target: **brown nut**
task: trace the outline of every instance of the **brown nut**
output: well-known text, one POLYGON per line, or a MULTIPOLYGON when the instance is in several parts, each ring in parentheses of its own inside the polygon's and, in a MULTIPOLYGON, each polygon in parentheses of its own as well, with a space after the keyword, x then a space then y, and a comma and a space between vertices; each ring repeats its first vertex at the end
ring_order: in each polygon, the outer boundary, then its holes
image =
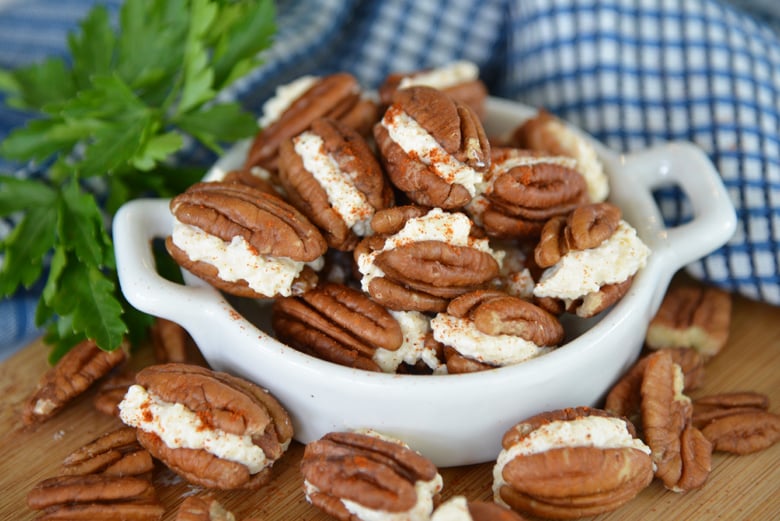
POLYGON ((102 474, 59 476, 41 481, 28 493, 27 502, 30 509, 42 511, 37 520, 58 520, 113 521, 119 519, 131 521, 155 521, 161 519, 165 509, 157 498, 154 488, 149 480, 132 476, 114 476, 102 474))
POLYGON ((383 229, 398 229, 397 234, 367 237, 355 249, 355 259, 362 277, 361 286, 373 299, 393 310, 444 311, 448 300, 466 292, 485 287, 498 275, 500 269, 499 256, 490 248, 487 240, 472 236, 473 224, 465 214, 445 212, 438 208, 431 209, 419 217, 403 208, 390 208, 376 213, 375 218, 383 229), (414 215, 402 224, 394 216, 414 215))
POLYGON ((441 91, 431 87, 417 86, 398 91, 391 106, 387 109, 381 121, 374 126, 374 135, 384 167, 392 183, 418 205, 449 209, 459 209, 469 203, 479 190, 485 173, 490 165, 490 146, 479 118, 470 108, 455 101, 441 91), (405 138, 410 128, 418 136, 426 136, 426 141, 405 138))
POLYGON ((659 349, 671 347, 678 347, 695 349, 708 359, 714 356, 722 350, 728 340, 731 312, 731 295, 725 291, 712 287, 688 285, 671 287, 666 294, 658 311, 648 326, 646 341, 647 346, 652 349, 659 349))
POLYGON ((697 398, 693 404, 693 422, 713 445, 713 450, 741 454, 753 453, 767 448, 780 440, 780 416, 768 411, 769 400, 766 395, 754 392, 731 392, 697 398))
POLYGON ((221 290, 235 295, 260 298, 306 291, 316 283, 316 274, 305 264, 319 259, 327 249, 327 244, 318 229, 296 209, 278 197, 255 189, 222 182, 202 182, 192 186, 171 200, 170 209, 177 221, 172 235, 167 238, 166 247, 176 262, 221 290), (214 264, 221 262, 223 254, 218 250, 220 244, 224 249, 230 245, 240 250, 247 263, 237 266, 227 265, 223 271, 214 264), (196 252, 199 245, 218 239, 217 246, 211 247, 206 255, 199 253, 192 258, 185 244, 192 246, 196 252), (251 285, 246 278, 250 278, 254 281, 251 285))
POLYGON ((432 512, 442 486, 442 479, 433 463, 423 456, 397 441, 371 434, 354 432, 334 432, 325 435, 319 440, 307 444, 300 465, 307 501, 340 521, 352 521, 363 518, 358 511, 378 511, 398 515, 413 510, 428 515, 432 512))
POLYGON ((306 130, 315 119, 326 117, 342 121, 363 135, 367 135, 378 118, 378 107, 376 103, 362 96, 360 85, 352 75, 342 72, 311 79, 310 86, 294 99, 277 118, 273 118, 258 132, 253 141, 244 164, 244 170, 258 165, 271 172, 276 172, 278 167, 278 156, 281 143, 306 130))
POLYGON ((293 429, 287 412, 271 394, 258 386, 243 379, 197 366, 171 363, 143 368, 136 377, 137 385, 132 386, 120 406, 120 416, 123 422, 136 428, 138 440, 153 456, 192 483, 216 489, 256 488, 268 482, 271 476, 271 467, 286 451, 292 437, 293 429), (161 416, 159 411, 176 406, 178 416, 161 416), (222 440, 222 444, 217 444, 212 440, 222 440))
POLYGON ((175 521, 236 521, 235 516, 229 511, 224 508, 217 500, 212 497, 189 496, 180 505, 176 515, 175 521))
POLYGON ((546 222, 553 217, 568 214, 579 206, 588 202, 585 180, 574 168, 574 161, 570 158, 559 156, 551 156, 524 150, 493 147, 491 167, 485 177, 486 186, 482 195, 475 198, 466 209, 484 228, 490 237, 532 239, 538 238, 546 222))
POLYGON ((541 108, 537 114, 520 125, 514 130, 507 145, 516 147, 544 151, 550 154, 568 156, 577 160, 577 169, 586 181, 589 198, 590 202, 603 202, 609 194, 609 183, 606 173, 594 147, 584 136, 570 128, 558 118, 545 110, 541 108))
POLYGON ((72 348, 52 367, 43 374, 37 386, 25 403, 22 413, 22 421, 27 425, 47 420, 60 411, 72 400, 90 387, 93 383, 106 375, 115 367, 122 363, 127 357, 125 350, 126 346, 110 351, 101 350, 93 340, 86 340, 79 343, 72 348))
POLYGON ((683 394, 683 373, 668 350, 659 350, 648 356, 641 387, 641 410, 643 437, 652 450, 652 458, 657 467, 655 474, 663 483, 667 489, 677 492, 683 492, 703 486, 710 472, 712 447, 710 443, 692 423, 692 405, 690 399, 683 394))
POLYGON ((342 365, 375 371, 382 371, 373 358, 376 349, 397 350, 403 341, 401 327, 386 309, 358 290, 339 284, 325 283, 299 297, 278 298, 272 306, 272 326, 278 339, 294 348, 323 359, 342 365))
POLYGON ((63 461, 63 472, 67 475, 82 475, 99 473, 118 476, 137 476, 147 474, 153 470, 154 466, 151 456, 137 441, 135 428, 130 427, 121 427, 104 434, 68 455, 63 461))
POLYGON ((308 130, 280 144, 279 179, 285 191, 287 199, 321 230, 329 246, 341 250, 352 250, 360 237, 370 234, 370 221, 376 210, 391 206, 393 202, 393 192, 385 177, 380 165, 365 139, 352 128, 336 120, 321 118, 312 122, 308 130))
POLYGON ((384 108, 390 105, 397 90, 401 88, 406 88, 416 85, 426 85, 441 90, 452 98, 470 107, 481 119, 485 114, 485 101, 487 97, 487 86, 478 78, 479 70, 475 64, 465 61, 458 61, 440 67, 417 70, 410 72, 396 72, 388 75, 378 89, 380 102, 384 108))
POLYGON ((632 499, 653 480, 653 469, 649 448, 638 438, 630 422, 601 410, 584 407, 579 407, 542 413, 517 424, 506 432, 502 441, 502 449, 494 468, 494 500, 515 510, 546 518, 569 519, 595 515, 613 510, 632 499), (590 429, 609 429, 620 440, 600 447, 590 434, 590 429), (537 439, 546 440, 539 450, 537 439))

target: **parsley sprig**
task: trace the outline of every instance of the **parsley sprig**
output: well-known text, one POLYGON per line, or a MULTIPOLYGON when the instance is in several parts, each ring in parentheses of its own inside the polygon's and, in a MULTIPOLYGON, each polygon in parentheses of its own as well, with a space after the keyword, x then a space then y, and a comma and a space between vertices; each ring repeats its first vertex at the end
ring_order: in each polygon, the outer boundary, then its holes
POLYGON ((45 278, 45 284, 36 311, 36 324, 47 328, 45 339, 52 347, 51 358, 55 359, 80 340, 89 337, 105 350, 116 349, 127 335, 136 340, 143 336, 150 319, 137 312, 123 300, 117 284, 112 241, 108 230, 113 213, 125 202, 141 195, 169 196, 180 192, 203 175, 202 169, 178 166, 172 159, 193 139, 219 154, 223 145, 256 133, 256 119, 237 103, 220 101, 219 93, 259 64, 258 53, 270 45, 275 31, 275 9, 272 0, 125 0, 115 24, 105 6, 95 6, 68 37, 69 59, 54 58, 10 71, 0 71, 0 89, 6 93, 6 105, 35 114, 25 127, 14 130, 0 145, 0 155, 12 161, 36 165, 41 175, 27 178, 0 174, 0 217, 14 217, 15 227, 1 243, 0 297, 6 297, 45 278), (96 193, 107 193, 107 199, 98 201, 96 193))

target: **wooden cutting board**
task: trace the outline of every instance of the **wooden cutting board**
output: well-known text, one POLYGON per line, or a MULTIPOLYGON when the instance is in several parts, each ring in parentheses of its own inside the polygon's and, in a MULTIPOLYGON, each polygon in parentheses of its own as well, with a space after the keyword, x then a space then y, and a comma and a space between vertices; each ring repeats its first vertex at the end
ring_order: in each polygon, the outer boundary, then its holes
MULTIPOLYGON (((46 347, 37 341, 0 365, 0 492, 0 520, 34 520, 36 514, 25 506, 26 493, 39 481, 59 474, 59 464, 67 454, 119 424, 119 420, 97 413, 92 406, 92 392, 88 392, 56 417, 41 425, 25 428, 20 421, 20 407, 46 368, 46 347)), ((744 456, 715 454, 710 478, 702 489, 684 494, 672 493, 655 481, 630 503, 611 513, 594 518, 602 521, 635 520, 761 520, 780 519, 780 443, 762 452, 744 456)), ((704 388, 692 393, 693 397, 716 392, 754 390, 770 395, 770 410, 780 414, 780 308, 735 297, 730 339, 726 349, 707 365, 704 388)), ((254 492, 220 492, 213 495, 240 520, 250 516, 266 521, 323 520, 332 519, 306 503, 298 468, 303 446, 293 443, 289 451, 274 467, 276 477, 270 484, 254 492)), ((472 499, 490 500, 491 496, 492 463, 440 470, 444 481, 444 499, 460 494, 472 499)), ((167 510, 164 520, 174 519, 178 505, 188 495, 205 493, 202 489, 187 484, 166 469, 160 469, 154 481, 160 497, 167 510)), ((137 357, 143 363, 150 350, 137 357)))

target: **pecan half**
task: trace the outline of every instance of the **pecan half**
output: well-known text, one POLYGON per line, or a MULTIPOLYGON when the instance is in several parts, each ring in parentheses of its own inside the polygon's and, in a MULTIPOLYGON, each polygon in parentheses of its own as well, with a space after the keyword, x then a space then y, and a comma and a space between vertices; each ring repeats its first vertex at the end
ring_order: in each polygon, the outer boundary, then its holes
POLYGON ((648 356, 641 387, 641 410, 643 437, 652 450, 652 458, 657 467, 655 474, 663 483, 666 488, 678 492, 687 491, 702 486, 708 477, 711 465, 712 444, 692 425, 692 407, 690 399, 683 394, 683 378, 681 369, 674 361, 668 350, 660 350, 648 356))
POLYGON ((43 511, 37 519, 50 520, 58 519, 107 521, 121 519, 136 521, 149 521, 161 519, 165 509, 157 499, 154 488, 149 480, 131 476, 114 476, 103 474, 90 474, 88 475, 58 476, 41 481, 27 494, 27 503, 30 509, 43 511))
POLYGON ((137 428, 138 441, 154 456, 190 482, 210 488, 228 489, 239 488, 258 488, 270 479, 271 465, 285 453, 294 432, 288 414, 275 398, 262 388, 243 379, 197 366, 172 363, 147 367, 141 370, 136 377, 137 385, 132 386, 120 406, 122 422, 137 428), (213 445, 205 443, 203 436, 222 439, 244 457, 230 451, 223 453, 213 445), (164 415, 163 411, 174 405, 179 408, 177 416, 164 415))
POLYGON ((288 200, 320 229, 330 247, 342 250, 352 250, 360 237, 370 234, 370 220, 376 210, 391 206, 394 200, 392 189, 386 179, 379 163, 365 139, 352 128, 336 120, 321 118, 312 122, 309 130, 283 142, 280 147, 279 178, 288 200))
POLYGON ((175 521, 236 521, 235 516, 229 511, 224 508, 217 500, 212 497, 189 496, 180 505, 176 516, 175 521))
POLYGON ((734 392, 705 396, 694 400, 693 423, 702 430, 703 434, 713 445, 713 450, 742 454, 753 453, 767 448, 780 440, 780 416, 768 411, 769 400, 766 395, 754 392, 734 392))
POLYGON ((544 109, 540 109, 536 115, 515 128, 509 141, 508 145, 517 147, 544 151, 551 154, 568 156, 577 160, 577 169, 586 181, 589 198, 591 202, 603 202, 609 194, 609 181, 602 164, 594 147, 581 135, 570 128, 559 119, 544 109))
POLYGON ((253 141, 244 164, 245 170, 254 166, 260 166, 272 172, 277 172, 279 148, 282 142, 305 131, 315 119, 325 117, 340 120, 353 127, 360 133, 366 135, 378 118, 378 108, 376 103, 362 96, 360 85, 352 75, 342 72, 316 78, 312 85, 299 96, 270 124, 258 132, 253 141))
POLYGON ((302 214, 292 206, 274 195, 234 183, 214 182, 202 182, 194 185, 171 200, 170 207, 176 221, 173 234, 166 239, 166 248, 177 263, 218 288, 232 294, 257 298, 270 297, 295 291, 306 291, 316 280, 316 274, 301 263, 297 271, 289 274, 289 283, 283 287, 265 288, 263 282, 280 277, 290 262, 306 263, 319 259, 327 249, 327 244, 318 229, 302 214), (259 266, 249 272, 241 271, 239 275, 233 275, 234 266, 230 265, 224 271, 214 265, 227 255, 218 249, 209 255, 192 257, 185 243, 199 252, 197 245, 211 238, 219 239, 226 247, 237 240, 243 241, 242 253, 248 259, 256 259, 259 266), (251 285, 246 278, 258 277, 256 283, 251 285), (189 233, 195 233, 194 238, 187 238, 189 233))
POLYGON ((182 363, 199 363, 199 365, 204 365, 204 361, 198 350, 197 346, 192 338, 186 330, 180 325, 174 322, 160 317, 156 317, 150 329, 150 334, 156 362, 161 363, 175 362, 182 363))
POLYGON ((442 486, 442 479, 433 463, 423 456, 397 441, 365 433, 349 432, 334 432, 306 445, 300 466, 304 481, 304 489, 308 502, 341 521, 351 521, 362 518, 355 512, 356 508, 399 515, 412 510, 428 515, 432 512, 442 486))
POLYGON ((63 461, 63 472, 67 475, 103 474, 121 476, 137 476, 149 473, 153 470, 154 466, 151 456, 148 451, 144 450, 137 441, 135 428, 130 427, 122 427, 104 434, 68 455, 63 461))
POLYGON ((69 402, 89 388, 92 384, 109 373, 112 369, 122 363, 127 357, 124 345, 112 351, 101 350, 93 340, 86 340, 77 344, 69 351, 52 367, 43 374, 36 387, 25 403, 22 413, 22 419, 25 425, 46 421, 64 408, 69 402))
POLYGON ((669 347, 683 347, 697 350, 708 359, 714 356, 722 350, 728 339, 731 314, 731 297, 729 293, 717 288, 700 285, 690 285, 686 286, 674 286, 667 292, 656 314, 649 324, 646 339, 647 346, 654 350, 669 347))
POLYGON ((501 238, 537 238, 546 222, 553 217, 568 214, 580 205, 586 204, 588 200, 585 181, 579 173, 573 169, 574 161, 569 158, 558 156, 548 156, 530 151, 506 148, 493 148, 491 167, 485 177, 487 185, 482 195, 484 202, 474 201, 466 208, 484 228, 490 236, 501 238))
POLYGON ((633 426, 626 420, 597 409, 579 407, 542 413, 517 424, 506 432, 502 441, 502 450, 498 457, 494 470, 494 500, 519 511, 546 518, 568 519, 594 515, 614 510, 634 497, 653 480, 653 468, 648 448, 637 438, 633 426), (609 428, 621 441, 619 446, 601 447, 595 444, 588 433, 591 428, 609 428), (537 449, 537 437, 542 439, 542 449, 537 449), (576 438, 567 432, 580 432, 581 436, 576 438), (580 429, 568 428, 578 422, 580 429))
POLYGON ((448 209, 458 209, 468 204, 477 192, 490 163, 490 146, 479 118, 470 108, 459 103, 435 88, 423 86, 415 86, 398 91, 381 121, 374 126, 374 135, 383 164, 391 182, 417 204, 448 209), (404 138, 410 130, 418 135, 426 136, 426 141, 404 138))
POLYGON ((277 338, 294 348, 334 363, 380 372, 380 367, 372 358, 377 349, 395 350, 400 347, 403 339, 400 325, 384 307, 371 300, 368 296, 358 290, 339 284, 325 283, 301 296, 277 299, 272 308, 272 324, 277 338))
POLYGON ((98 388, 93 398, 93 404, 96 410, 104 414, 117 417, 119 416, 119 411, 118 406, 130 386, 135 383, 135 378, 136 372, 125 365, 119 371, 112 374, 105 378, 98 388))

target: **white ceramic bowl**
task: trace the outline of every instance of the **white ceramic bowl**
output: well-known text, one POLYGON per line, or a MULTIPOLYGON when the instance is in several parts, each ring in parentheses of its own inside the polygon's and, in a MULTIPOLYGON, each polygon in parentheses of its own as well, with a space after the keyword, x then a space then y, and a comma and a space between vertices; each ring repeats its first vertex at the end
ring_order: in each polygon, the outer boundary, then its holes
MULTIPOLYGON (((614 381, 634 362, 640 352, 649 319, 654 315, 674 272, 725 244, 736 228, 735 212, 715 167, 699 149, 688 143, 675 143, 629 155, 618 155, 594 141, 611 181, 611 200, 622 208, 625 218, 654 252, 626 295, 618 304, 587 324, 586 331, 553 352, 521 364, 473 374, 432 376, 383 374, 352 369, 319 360, 280 343, 242 315, 217 290, 185 272, 186 286, 169 282, 156 272, 151 245, 152 239, 169 236, 173 224, 167 200, 151 199, 130 201, 118 211, 113 224, 118 273, 122 291, 129 302, 142 311, 178 322, 193 336, 211 367, 249 379, 269 389, 291 413, 298 442, 307 443, 331 431, 368 427, 402 439, 442 468, 495 460, 503 433, 513 424, 538 412, 571 406, 597 404, 614 381), (672 229, 665 228, 652 194, 653 188, 677 183, 690 200, 694 215, 692 221, 672 229)), ((535 113, 535 109, 492 97, 487 104, 486 129, 490 135, 502 135, 535 113)), ((240 163, 248 145, 244 142, 217 163, 207 177, 240 163)))

